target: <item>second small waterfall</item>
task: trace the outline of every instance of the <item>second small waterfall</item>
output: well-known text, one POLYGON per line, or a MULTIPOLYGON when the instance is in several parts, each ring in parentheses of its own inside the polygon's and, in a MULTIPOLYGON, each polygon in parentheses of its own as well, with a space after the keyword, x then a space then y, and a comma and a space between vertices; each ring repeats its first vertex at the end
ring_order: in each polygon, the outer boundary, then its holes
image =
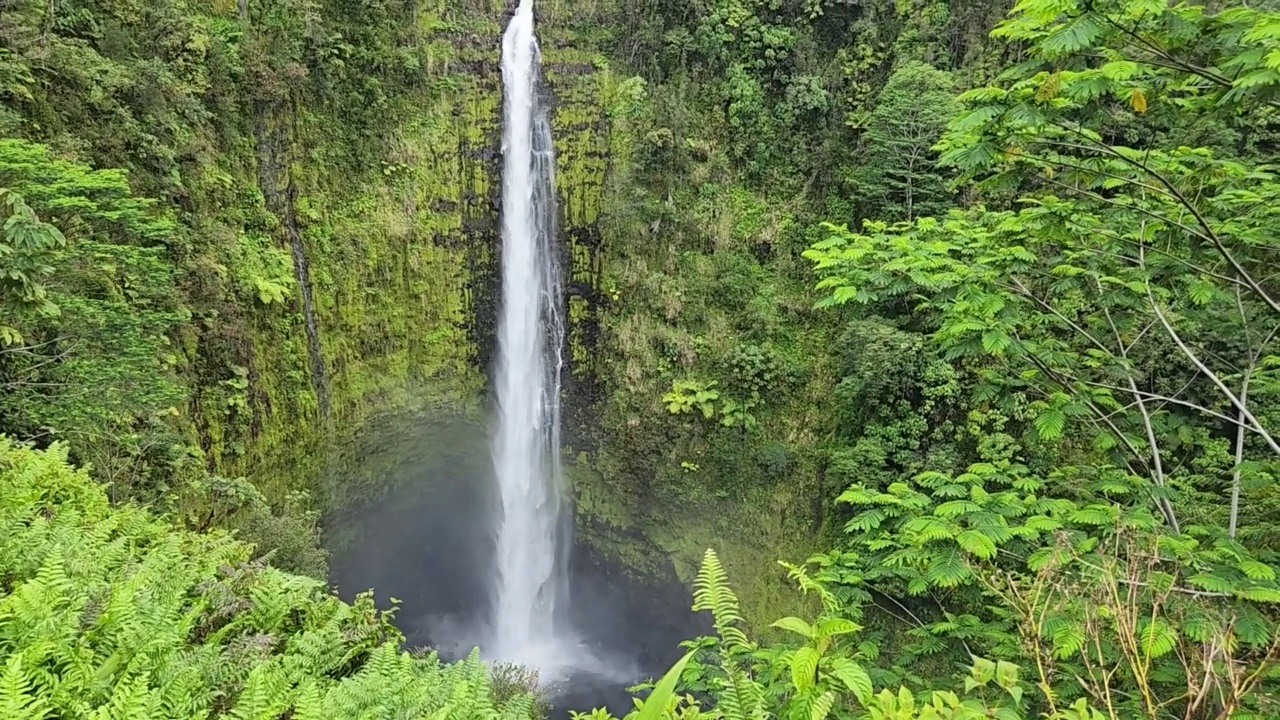
POLYGON ((532 0, 522 0, 501 42, 504 106, 502 200, 502 299, 498 330, 498 357, 495 375, 497 419, 491 450, 502 504, 496 536, 496 569, 492 637, 486 653, 499 660, 519 662, 556 675, 573 661, 568 655, 574 643, 562 638, 556 621, 567 598, 566 554, 569 541, 560 458, 560 385, 564 331, 560 272, 555 253, 556 213, 554 187, 554 153, 546 106, 540 96, 540 54, 534 30, 532 0))

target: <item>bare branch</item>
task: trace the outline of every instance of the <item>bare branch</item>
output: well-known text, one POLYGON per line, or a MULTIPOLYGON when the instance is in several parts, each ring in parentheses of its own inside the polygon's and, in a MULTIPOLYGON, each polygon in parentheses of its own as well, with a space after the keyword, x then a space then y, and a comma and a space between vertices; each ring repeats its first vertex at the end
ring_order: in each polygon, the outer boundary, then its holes
MULTIPOLYGON (((1149 302, 1157 318, 1170 337, 1184 354, 1205 376, 1209 378, 1237 409, 1243 418, 1247 419, 1275 453, 1280 456, 1280 445, 1261 424, 1241 401, 1183 340, 1161 309, 1148 281, 1147 292, 1149 302)), ((1145 257, 1140 254, 1140 259, 1145 268, 1145 257)))

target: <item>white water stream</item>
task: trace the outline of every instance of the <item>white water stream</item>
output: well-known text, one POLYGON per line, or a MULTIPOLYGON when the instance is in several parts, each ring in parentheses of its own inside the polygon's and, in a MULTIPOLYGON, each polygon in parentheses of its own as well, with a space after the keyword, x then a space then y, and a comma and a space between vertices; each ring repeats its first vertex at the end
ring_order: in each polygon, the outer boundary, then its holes
POLYGON ((569 542, 560 457, 560 386, 564 329, 559 268, 555 254, 556 213, 554 189, 554 154, 547 109, 539 94, 540 54, 534 30, 533 0, 522 0, 501 41, 504 102, 502 209, 502 301, 498 329, 498 357, 496 371, 497 425, 491 447, 501 501, 501 516, 497 527, 495 601, 488 655, 499 661, 518 662, 538 669, 544 681, 553 681, 578 665, 577 643, 559 621, 567 599, 567 553, 569 542))

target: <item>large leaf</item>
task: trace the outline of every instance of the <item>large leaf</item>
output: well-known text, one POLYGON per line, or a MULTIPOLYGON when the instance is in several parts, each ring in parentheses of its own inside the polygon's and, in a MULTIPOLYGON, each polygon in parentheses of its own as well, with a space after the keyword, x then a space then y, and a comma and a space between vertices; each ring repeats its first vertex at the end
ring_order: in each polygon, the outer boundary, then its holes
POLYGON ((858 632, 863 627, 845 618, 828 618, 819 622, 814 631, 814 637, 821 639, 858 632))
POLYGON ((800 618, 788 616, 780 619, 771 624, 771 626, 789 631, 798 634, 807 639, 811 639, 815 637, 814 629, 807 622, 800 618))
POLYGON ((816 679, 816 673, 819 661, 818 651, 814 647, 805 646, 796 650, 791 659, 791 667, 792 681, 795 688, 800 691, 804 691, 814 686, 816 679))
POLYGON ((670 668, 636 712, 630 717, 634 720, 657 720, 665 714, 668 703, 675 693, 676 685, 685 666, 692 657, 695 651, 691 650, 682 657, 670 668))
POLYGON ((847 658, 839 658, 832 663, 831 675, 837 679, 851 691, 861 704, 866 705, 871 701, 873 688, 870 676, 860 664, 847 658))

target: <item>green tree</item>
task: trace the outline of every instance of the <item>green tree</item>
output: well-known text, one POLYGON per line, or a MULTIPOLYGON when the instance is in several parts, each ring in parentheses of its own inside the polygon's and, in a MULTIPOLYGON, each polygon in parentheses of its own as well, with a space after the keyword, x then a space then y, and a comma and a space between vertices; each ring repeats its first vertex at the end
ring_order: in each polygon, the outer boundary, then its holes
POLYGON ((978 463, 959 475, 929 472, 883 489, 855 483, 839 498, 856 509, 847 526, 849 547, 818 558, 816 577, 904 598, 921 598, 930 611, 918 610, 920 651, 926 654, 942 652, 942 638, 965 651, 1032 666, 1047 709, 1059 709, 1083 691, 1112 718, 1227 717, 1246 708, 1265 717, 1273 701, 1264 679, 1280 648, 1272 607, 1280 598, 1274 568, 1229 538, 1223 528, 1188 528, 1177 537, 1142 502, 1133 508, 1128 498, 1141 495, 1145 484, 1120 468, 1062 467, 1042 479, 1016 463, 978 463))
POLYGON ((910 220, 918 216, 943 212, 950 203, 946 171, 938 165, 933 148, 959 107, 955 98, 954 81, 950 74, 919 61, 907 61, 896 67, 877 97, 863 136, 864 149, 860 159, 862 164, 855 177, 854 192, 881 216, 910 220))
MULTIPOLYGON (((18 193, 0 188, 0 201, 7 211, 3 224, 3 241, 0 245, 0 353, 33 353, 39 348, 23 345, 23 326, 25 321, 56 316, 60 310, 48 297, 47 280, 54 271, 52 260, 57 249, 65 246, 65 239, 57 228, 40 220, 18 193)), ((22 380, 10 380, 9 390, 22 380)))
POLYGON ((76 451, 124 489, 150 472, 149 466, 168 467, 170 448, 178 444, 172 425, 183 392, 174 372, 179 357, 170 346, 172 332, 184 316, 167 244, 176 242, 177 228, 170 217, 157 209, 154 201, 134 195, 120 170, 97 170, 56 157, 47 147, 20 140, 0 139, 0 182, 13 209, 6 223, 6 236, 16 251, 6 255, 8 313, 18 311, 17 321, 2 324, 20 328, 21 344, 0 355, 0 375, 9 390, 0 397, 0 430, 19 436, 76 438, 76 451))
POLYGON ((865 234, 839 229, 808 253, 823 275, 828 303, 904 301, 931 319, 937 340, 951 358, 976 364, 983 380, 979 397, 1026 416, 1040 442, 1078 444, 1128 465, 1133 474, 1153 479, 1153 500, 1175 531, 1184 512, 1267 543, 1266 511, 1242 523, 1241 493, 1268 483, 1280 451, 1276 437, 1275 368, 1280 320, 1271 268, 1278 261, 1275 211, 1280 185, 1267 161, 1250 156, 1243 145, 1188 147, 1185 125, 1215 126, 1239 138, 1251 130, 1249 112, 1270 113, 1264 72, 1255 83, 1218 83, 1215 67, 1244 68, 1276 43, 1266 29, 1277 23, 1277 14, 1241 8, 1211 15, 1194 8, 1143 10, 1131 2, 1084 6, 1024 2, 997 33, 1031 44, 1032 60, 1007 72, 1005 84, 970 91, 963 96, 968 106, 942 139, 943 161, 959 167, 979 195, 999 204, 1021 192, 1021 211, 975 208, 906 224, 868 223, 865 234), (1132 48, 1130 30, 1143 40, 1141 52, 1132 48), (1231 451, 1217 439, 1231 437, 1231 451))

